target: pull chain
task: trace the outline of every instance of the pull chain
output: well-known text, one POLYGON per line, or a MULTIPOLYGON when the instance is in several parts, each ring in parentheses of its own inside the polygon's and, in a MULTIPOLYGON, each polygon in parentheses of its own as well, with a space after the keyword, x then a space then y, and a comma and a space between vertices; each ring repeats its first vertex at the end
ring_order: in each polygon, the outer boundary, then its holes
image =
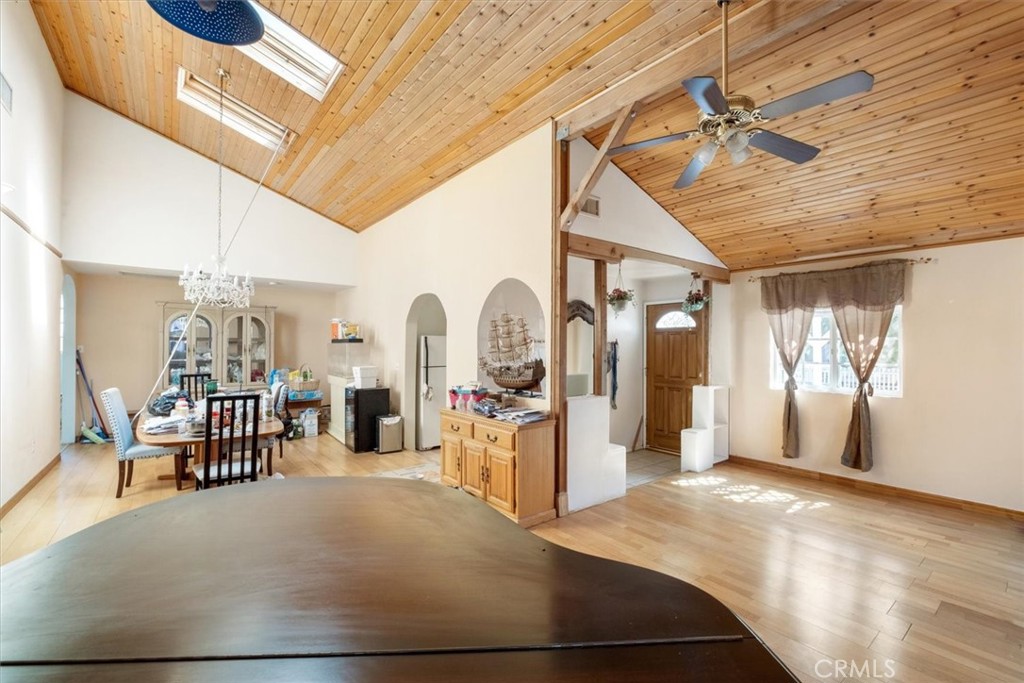
POLYGON ((217 263, 218 267, 221 265, 222 253, 221 249, 222 207, 223 149, 224 94, 225 80, 228 75, 226 71, 219 67, 217 71, 220 82, 219 109, 218 144, 218 196, 217 219, 217 263))

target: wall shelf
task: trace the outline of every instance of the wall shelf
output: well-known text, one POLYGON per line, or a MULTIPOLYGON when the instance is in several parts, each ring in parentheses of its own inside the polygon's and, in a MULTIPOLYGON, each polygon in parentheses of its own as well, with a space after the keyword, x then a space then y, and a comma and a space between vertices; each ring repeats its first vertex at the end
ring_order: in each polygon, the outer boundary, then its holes
POLYGON ((361 338, 348 338, 344 339, 332 339, 331 343, 335 344, 344 343, 363 343, 364 340, 361 338))

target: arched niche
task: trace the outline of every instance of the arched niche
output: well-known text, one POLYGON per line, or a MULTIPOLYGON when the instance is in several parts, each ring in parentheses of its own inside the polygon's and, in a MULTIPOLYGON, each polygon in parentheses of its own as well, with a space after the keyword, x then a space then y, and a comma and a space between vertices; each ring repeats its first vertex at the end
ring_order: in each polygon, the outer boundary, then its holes
MULTIPOLYGON (((404 436, 405 448, 412 450, 420 446, 417 439, 417 425, 426 421, 421 412, 420 396, 423 391, 419 368, 420 341, 423 335, 447 336, 447 315, 439 298, 434 293, 423 293, 416 297, 410 305, 406 323, 405 363, 406 369, 401 399, 402 413, 406 417, 404 423, 404 436)), ((443 370, 431 370, 432 374, 429 378, 434 394, 433 400, 443 407, 446 403, 448 380, 443 370)))
MULTIPOLYGON (((489 354, 491 322, 505 313, 523 318, 534 341, 534 350, 533 357, 543 361, 545 368, 550 368, 546 344, 546 330, 544 314, 539 299, 530 287, 516 278, 508 278, 496 284, 487 297, 481 309, 478 325, 478 357, 485 357, 489 354)), ((478 381, 495 392, 503 391, 483 370, 478 369, 478 381)), ((534 395, 541 396, 545 394, 547 382, 546 376, 537 388, 533 389, 534 395)))

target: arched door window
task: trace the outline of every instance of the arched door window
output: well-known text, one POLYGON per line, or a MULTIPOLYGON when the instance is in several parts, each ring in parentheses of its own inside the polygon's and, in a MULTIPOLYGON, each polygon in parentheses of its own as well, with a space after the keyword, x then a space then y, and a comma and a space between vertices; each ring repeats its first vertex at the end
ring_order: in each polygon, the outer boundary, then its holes
POLYGON ((688 314, 681 311, 671 311, 662 315, 657 321, 655 325, 657 329, 669 329, 692 328, 696 327, 696 321, 688 314))

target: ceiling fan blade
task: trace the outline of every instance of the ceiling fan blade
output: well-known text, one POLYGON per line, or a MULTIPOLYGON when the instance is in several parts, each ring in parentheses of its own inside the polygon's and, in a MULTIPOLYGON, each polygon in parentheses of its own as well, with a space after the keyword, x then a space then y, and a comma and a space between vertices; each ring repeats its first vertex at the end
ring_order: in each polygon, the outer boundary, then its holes
POLYGON ((766 119, 772 119, 862 92, 868 91, 873 87, 874 77, 865 71, 857 71, 774 101, 760 107, 760 115, 766 119))
POLYGON ((710 161, 706 161, 695 154, 691 159, 684 171, 679 177, 674 185, 674 189, 681 189, 690 186, 710 161))
POLYGON ((685 139, 699 132, 697 131, 687 131, 658 137, 613 148, 607 151, 607 156, 612 156, 629 152, 637 151, 649 147, 673 141, 685 139))
POLYGON ((728 103, 714 77, 708 76, 685 79, 682 84, 691 97, 706 114, 710 115, 730 113, 728 103))
POLYGON ((820 149, 785 136, 780 135, 770 131, 761 129, 755 129, 750 132, 749 145, 763 150, 798 164, 806 162, 812 159, 819 153, 820 149))

